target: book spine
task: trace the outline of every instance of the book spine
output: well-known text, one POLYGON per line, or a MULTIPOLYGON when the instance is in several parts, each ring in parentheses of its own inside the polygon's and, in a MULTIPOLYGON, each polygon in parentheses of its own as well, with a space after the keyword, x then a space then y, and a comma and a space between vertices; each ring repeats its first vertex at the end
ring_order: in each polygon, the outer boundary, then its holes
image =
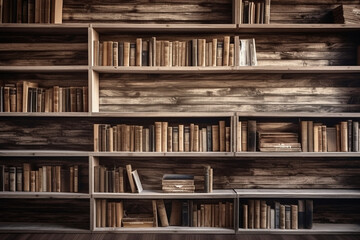
POLYGON ((353 139, 352 138, 353 142, 352 144, 353 150, 352 148, 353 152, 359 152, 359 122, 353 122, 353 133, 352 135, 353 139))
POLYGON ((266 201, 262 200, 261 199, 260 206, 260 228, 262 229, 266 229, 267 227, 267 206, 266 201))
POLYGON ((291 205, 291 229, 298 229, 298 205, 291 205))
POLYGON ((301 121, 300 125, 301 133, 301 143, 302 151, 304 152, 308 152, 308 122, 306 121, 301 121))
POLYGON ((298 229, 304 229, 305 225, 305 201, 303 200, 298 200, 298 229))
POLYGON ((249 200, 248 204, 249 208, 248 211, 249 215, 248 220, 248 227, 249 229, 253 229, 254 228, 254 224, 255 208, 255 204, 254 200, 249 200))
POLYGON ((348 123, 344 121, 340 123, 340 141, 341 147, 340 145, 341 151, 342 152, 348 152, 348 123))
POLYGON ((242 206, 242 228, 247 229, 248 229, 248 205, 244 204, 242 206))
POLYGON ((250 151, 255 152, 256 150, 256 121, 252 120, 249 120, 248 123, 248 146, 247 150, 250 151))
POLYGON ((285 205, 285 229, 291 229, 291 206, 289 205, 285 205))
POLYGON ((260 228, 260 224, 261 220, 260 217, 261 207, 260 200, 255 200, 254 203, 255 203, 254 210, 255 211, 254 214, 254 227, 255 229, 259 229, 260 228))
POLYGON ((305 200, 305 228, 308 229, 312 229, 313 219, 313 200, 305 200))
POLYGON ((159 199, 161 200, 156 200, 158 212, 159 214, 161 225, 162 227, 166 227, 169 226, 168 218, 166 212, 164 201, 165 200, 159 199))
POLYGON ((280 205, 280 218, 279 216, 280 222, 279 220, 280 224, 280 229, 285 229, 286 227, 286 221, 285 223, 286 219, 285 212, 286 212, 285 207, 285 205, 280 205))
POLYGON ((136 41, 136 64, 134 65, 138 66, 142 66, 142 51, 143 53, 142 46, 142 38, 137 38, 136 41))
POLYGON ((347 139, 348 147, 348 152, 351 152, 352 150, 352 143, 353 135, 352 137, 353 129, 353 124, 352 120, 349 120, 347 121, 348 125, 348 141, 347 139))

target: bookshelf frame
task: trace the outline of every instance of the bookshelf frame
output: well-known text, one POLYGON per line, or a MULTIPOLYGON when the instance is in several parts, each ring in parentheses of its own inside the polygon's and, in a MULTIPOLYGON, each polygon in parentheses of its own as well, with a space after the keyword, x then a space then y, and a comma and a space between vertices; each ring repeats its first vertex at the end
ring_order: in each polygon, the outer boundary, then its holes
POLYGON ((276 112, 185 112, 100 112, 100 74, 146 74, 150 75, 165 74, 179 75, 188 74, 296 74, 360 74, 360 66, 275 66, 229 67, 118 67, 94 66, 94 40, 99 40, 99 34, 126 34, 135 35, 139 33, 151 33, 166 34, 181 33, 188 34, 192 33, 209 34, 220 33, 233 34, 302 33, 360 33, 360 24, 347 25, 339 24, 239 24, 238 11, 239 0, 233 0, 232 24, 136 24, 90 23, 40 24, 0 24, 0 33, 6 32, 26 34, 30 33, 67 34, 82 34, 87 35, 87 43, 88 65, 32 66, 16 66, 10 65, 0 66, 0 73, 82 73, 87 74, 89 93, 89 112, 83 113, 0 113, 0 119, 10 117, 26 119, 30 121, 35 118, 50 118, 55 121, 58 117, 81 118, 139 118, 143 117, 196 118, 227 117, 231 119, 231 152, 191 152, 175 153, 163 152, 159 153, 149 152, 138 153, 132 152, 55 151, 27 150, 0 150, 0 157, 87 157, 89 161, 89 193, 50 193, 0 192, 0 199, 90 199, 90 230, 65 228, 61 226, 43 226, 36 224, 22 225, 0 224, 0 232, 12 232, 91 233, 95 232, 124 233, 170 233, 193 234, 331 234, 360 234, 360 226, 349 224, 314 224, 314 229, 308 230, 262 230, 258 229, 250 230, 239 229, 238 225, 239 213, 239 199, 246 198, 308 198, 331 199, 360 199, 360 190, 328 189, 232 189, 216 190, 212 193, 178 194, 168 194, 155 191, 146 191, 141 194, 124 193, 120 194, 104 193, 94 193, 93 185, 94 167, 99 162, 99 158, 131 158, 136 161, 146 158, 195 158, 195 161, 206 161, 205 158, 214 159, 221 158, 229 161, 240 162, 244 159, 269 158, 300 158, 306 161, 307 158, 342 158, 355 159, 360 158, 360 152, 337 153, 333 152, 320 153, 310 152, 285 153, 281 152, 236 152, 236 123, 240 117, 259 118, 360 118, 360 113, 276 112), (95 200, 101 198, 116 199, 234 199, 234 216, 235 229, 199 228, 181 227, 134 229, 94 228, 95 210, 95 200))

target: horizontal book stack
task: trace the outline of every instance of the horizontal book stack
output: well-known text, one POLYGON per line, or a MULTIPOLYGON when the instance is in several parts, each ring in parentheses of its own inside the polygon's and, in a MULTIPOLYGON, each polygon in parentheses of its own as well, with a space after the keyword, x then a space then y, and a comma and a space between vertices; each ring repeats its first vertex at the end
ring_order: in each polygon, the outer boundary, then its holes
POLYGON ((240 24, 269 24, 270 22, 270 0, 240 0, 239 11, 240 20, 240 24))
POLYGON ((301 144, 299 143, 299 139, 296 126, 292 123, 282 122, 258 122, 255 120, 249 120, 247 121, 239 121, 237 127, 237 151, 251 151, 253 152, 258 151, 267 152, 282 151, 301 152, 301 144))
POLYGON ((300 121, 300 128, 302 147, 302 152, 359 152, 359 122, 351 120, 346 120, 330 126, 322 123, 311 121, 300 121))
POLYGON ((62 18, 63 0, 1 0, 2 5, 0 17, 0 23, 57 23, 55 24, 62 23, 62 18))
POLYGON ((135 42, 97 41, 94 42, 94 66, 164 66, 168 67, 191 66, 253 66, 257 65, 255 39, 241 39, 237 36, 233 37, 227 36, 222 39, 197 39, 182 41, 157 40, 155 36, 148 40, 147 39, 137 38, 135 42))
POLYGON ((162 190, 163 192, 172 193, 191 193, 195 192, 194 176, 190 175, 180 174, 164 174, 162 180, 162 190))
POLYGON ((282 204, 278 201, 268 200, 261 200, 258 199, 254 200, 248 200, 247 204, 242 204, 240 208, 241 212, 240 217, 240 226, 244 229, 311 229, 313 220, 313 200, 298 200, 298 204, 282 204))
POLYGON ((138 152, 220 152, 230 152, 230 127, 227 127, 225 121, 219 121, 219 125, 209 125, 202 127, 195 124, 186 125, 182 124, 178 125, 169 124, 168 122, 156 122, 147 128, 143 126, 121 124, 114 126, 107 124, 94 124, 94 152, 104 151, 111 152, 117 151, 138 152))
POLYGON ((1 191, 5 191, 42 192, 79 192, 79 169, 78 165, 71 166, 69 169, 64 169, 60 166, 42 166, 36 170, 32 170, 30 163, 24 163, 22 167, 5 166, 5 165, 0 166, 0 185, 1 191))
POLYGON ((56 86, 47 89, 39 87, 37 83, 25 81, 23 81, 16 84, 5 84, 5 86, 0 88, 0 112, 88 112, 88 87, 62 87, 56 86))

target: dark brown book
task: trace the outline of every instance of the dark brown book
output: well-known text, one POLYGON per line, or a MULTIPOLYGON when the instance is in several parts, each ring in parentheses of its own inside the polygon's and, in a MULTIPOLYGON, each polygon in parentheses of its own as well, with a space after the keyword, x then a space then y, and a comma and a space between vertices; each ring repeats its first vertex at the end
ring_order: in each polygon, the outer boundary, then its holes
POLYGON ((285 205, 280 205, 280 229, 285 229, 285 205))
POLYGON ((247 150, 250 151, 255 152, 256 150, 256 131, 257 133, 256 126, 256 121, 252 120, 249 120, 248 123, 248 141, 247 139, 248 146, 247 150))
POLYGON ((219 121, 219 151, 221 152, 225 152, 226 150, 226 134, 225 125, 225 121, 219 121))
POLYGON ((313 121, 307 121, 308 124, 307 129, 308 131, 307 136, 308 138, 307 137, 308 147, 308 152, 314 152, 314 138, 313 125, 313 121))
POLYGON ((248 228, 250 229, 254 229, 255 227, 255 200, 249 200, 248 203, 249 208, 248 211, 249 216, 248 219, 248 228))
POLYGON ((124 42, 123 45, 123 66, 130 66, 130 42, 124 42))
POLYGON ((312 229, 313 221, 313 200, 305 200, 305 228, 308 229, 312 229))

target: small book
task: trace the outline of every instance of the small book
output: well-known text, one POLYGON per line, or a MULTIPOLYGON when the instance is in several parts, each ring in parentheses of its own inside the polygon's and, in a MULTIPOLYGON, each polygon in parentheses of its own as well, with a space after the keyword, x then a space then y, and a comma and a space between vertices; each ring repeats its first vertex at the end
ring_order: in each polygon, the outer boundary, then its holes
POLYGON ((141 193, 143 190, 142 184, 141 183, 140 178, 138 174, 137 170, 135 170, 131 172, 132 175, 136 185, 136 187, 138 191, 138 193, 141 193))

